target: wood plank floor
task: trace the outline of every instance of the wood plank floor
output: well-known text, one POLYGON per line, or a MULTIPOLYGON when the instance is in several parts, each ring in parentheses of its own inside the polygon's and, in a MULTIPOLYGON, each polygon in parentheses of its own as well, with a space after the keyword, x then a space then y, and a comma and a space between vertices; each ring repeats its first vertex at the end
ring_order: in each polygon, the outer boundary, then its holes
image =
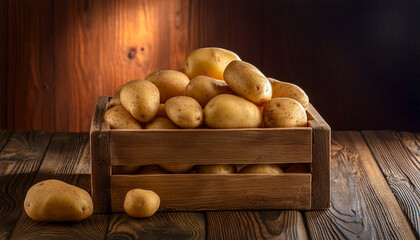
POLYGON ((87 133, 70 133, 24 132, 0 131, 0 239, 187 239, 419 239, 420 219, 420 133, 382 131, 342 132, 332 132, 331 207, 324 211, 222 211, 200 212, 160 212, 149 218, 143 219, 136 219, 123 214, 96 214, 80 223, 51 223, 37 222, 30 219, 23 210, 23 200, 29 187, 35 183, 47 179, 59 179, 90 191, 90 175, 89 141, 87 133))

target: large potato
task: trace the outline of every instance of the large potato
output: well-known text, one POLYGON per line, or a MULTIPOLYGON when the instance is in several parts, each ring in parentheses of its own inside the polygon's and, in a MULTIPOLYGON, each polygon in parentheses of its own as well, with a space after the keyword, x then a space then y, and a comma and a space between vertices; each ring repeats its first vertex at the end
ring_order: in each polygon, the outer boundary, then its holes
POLYGON ((46 180, 33 185, 27 192, 24 202, 24 209, 28 216, 33 219, 39 221, 80 221, 90 216, 93 211, 93 204, 89 193, 82 189, 58 180, 46 180))
POLYGON ((109 124, 112 129, 142 129, 141 125, 137 122, 137 120, 133 118, 129 112, 122 106, 121 105, 117 105, 107 110, 104 116, 104 121, 109 124))
POLYGON ((239 170, 239 173, 244 174, 281 174, 284 172, 279 167, 273 164, 257 164, 253 165, 248 165, 244 167, 239 170))
POLYGON ((110 101, 109 100, 108 108, 111 108, 115 106, 121 105, 120 98, 120 93, 123 87, 127 85, 128 84, 138 81, 141 81, 139 80, 133 80, 131 81, 121 85, 118 87, 110 101))
POLYGON ((160 164, 159 166, 165 170, 172 173, 176 173, 178 174, 185 173, 191 170, 194 166, 195 165, 185 164, 160 164))
POLYGON ((159 89, 160 95, 160 102, 165 103, 169 99, 176 96, 185 96, 185 88, 190 80, 187 75, 179 71, 171 70, 162 70, 153 73, 146 77, 146 79, 154 84, 159 89))
POLYGON ((239 95, 247 99, 256 104, 261 104, 270 100, 272 96, 272 88, 270 83, 268 79, 254 66, 246 62, 234 60, 226 68, 224 74, 224 79, 230 88, 239 95))
POLYGON ((149 81, 143 80, 138 80, 138 81, 128 84, 122 88, 120 95, 120 99, 122 104, 132 116, 140 122, 144 123, 148 122, 155 117, 159 108, 160 98, 159 90, 154 84, 149 81))
POLYGON ((145 129, 175 129, 179 128, 168 118, 162 117, 159 117, 155 118, 145 126, 145 129))
POLYGON ((230 174, 235 173, 237 172, 236 168, 232 165, 228 164, 215 164, 213 165, 201 165, 197 167, 197 173, 204 174, 230 174))
POLYGON ((236 60, 240 60, 239 56, 233 52, 225 49, 219 48, 201 48, 193 51, 186 57, 184 70, 190 79, 197 77, 195 76, 204 75, 214 78, 218 79, 223 80, 223 73, 226 67, 231 61, 236 60))
POLYGON ((269 128, 284 127, 302 127, 307 126, 307 116, 305 110, 300 103, 293 99, 289 98, 274 98, 267 103, 264 108, 264 123, 265 127, 269 128))
POLYGON ((132 217, 140 218, 149 217, 153 215, 158 209, 160 205, 160 199, 158 195, 154 192, 149 190, 138 189, 134 189, 127 192, 124 202, 124 209, 127 214, 132 217))
POLYGON ((190 97, 184 96, 177 96, 168 100, 165 104, 165 108, 168 118, 178 126, 182 128, 196 128, 200 126, 204 121, 204 117, 203 110, 198 102, 194 99, 190 97))
POLYGON ((279 81, 275 79, 271 78, 268 78, 271 84, 272 88, 272 98, 285 97, 287 97, 295 100, 299 102, 304 108, 305 109, 307 109, 309 103, 309 99, 305 92, 298 86, 294 84, 286 82, 279 81))
POLYGON ((205 116, 205 124, 212 128, 256 128, 260 126, 262 122, 262 115, 258 107, 254 104, 243 98, 237 96, 226 94, 222 94, 213 98, 206 106, 204 110, 205 116))
POLYGON ((235 94, 228 86, 226 82, 209 77, 201 75, 192 79, 186 87, 185 90, 186 95, 193 98, 198 101, 203 108, 204 108, 207 103, 213 98, 218 95, 223 94, 235 94))

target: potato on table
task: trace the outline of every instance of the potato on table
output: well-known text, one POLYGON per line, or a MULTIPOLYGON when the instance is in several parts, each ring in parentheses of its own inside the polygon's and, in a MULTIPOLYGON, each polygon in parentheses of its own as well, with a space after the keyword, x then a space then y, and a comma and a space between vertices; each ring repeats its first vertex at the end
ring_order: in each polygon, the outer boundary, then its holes
POLYGON ((272 86, 272 98, 285 97, 287 97, 293 99, 297 101, 302 105, 305 110, 307 109, 309 103, 309 99, 305 92, 298 86, 294 84, 286 82, 279 81, 275 79, 271 78, 268 78, 272 86))
POLYGON ((131 116, 131 115, 122 105, 118 105, 116 106, 111 108, 107 110, 104 116, 104 121, 109 124, 111 129, 142 129, 142 128, 139 122, 131 116))
POLYGON ((198 101, 203 108, 204 108, 207 103, 213 98, 218 95, 223 94, 235 94, 224 81, 219 80, 202 75, 201 75, 192 79, 186 87, 185 90, 186 95, 193 98, 198 101))
POLYGON ((198 102, 194 99, 190 97, 184 96, 177 96, 168 100, 165 104, 165 108, 168 118, 178 126, 182 128, 196 128, 200 126, 204 121, 204 117, 203 110, 198 102))
POLYGON ((153 73, 146 77, 146 81, 147 80, 151 82, 159 89, 160 95, 160 102, 165 103, 169 99, 176 96, 185 96, 185 88, 190 81, 187 75, 179 71, 171 70, 162 70, 153 73))
POLYGON ((264 108, 264 123, 265 127, 271 128, 282 127, 303 127, 307 126, 307 116, 305 110, 300 103, 293 99, 289 98, 274 98, 267 103, 264 108))
POLYGON ((127 214, 132 217, 140 218, 149 217, 153 215, 158 209, 160 205, 160 199, 158 195, 154 192, 149 190, 138 189, 134 189, 127 192, 124 202, 124 209, 127 214))

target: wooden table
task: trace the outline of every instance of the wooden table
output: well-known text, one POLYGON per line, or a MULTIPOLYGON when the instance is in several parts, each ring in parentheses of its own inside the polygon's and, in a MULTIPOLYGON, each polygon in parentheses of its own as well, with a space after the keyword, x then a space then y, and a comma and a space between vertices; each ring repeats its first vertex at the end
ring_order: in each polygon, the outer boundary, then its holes
POLYGON ((137 239, 260 239, 264 238, 293 239, 415 239, 420 236, 420 134, 404 132, 380 131, 332 132, 331 207, 325 211, 227 211, 201 212, 160 212, 147 219, 135 219, 123 214, 95 214, 86 220, 78 223, 48 223, 32 221, 22 210, 23 201, 28 188, 35 183, 47 179, 59 179, 86 189, 90 189, 89 137, 87 133, 64 133, 0 131, 0 239, 137 239))

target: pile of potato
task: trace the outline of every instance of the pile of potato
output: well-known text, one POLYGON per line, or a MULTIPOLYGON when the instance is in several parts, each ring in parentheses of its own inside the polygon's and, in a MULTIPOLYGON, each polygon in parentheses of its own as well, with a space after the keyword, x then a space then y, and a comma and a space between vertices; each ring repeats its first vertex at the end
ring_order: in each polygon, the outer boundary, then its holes
POLYGON ((306 109, 309 103, 308 96, 301 88, 291 83, 283 82, 267 77, 254 66, 241 60, 238 55, 228 50, 217 48, 201 48, 194 51, 187 56, 184 69, 178 71, 172 70, 163 70, 152 73, 143 80, 134 80, 120 86, 109 103, 109 108, 105 114, 104 120, 114 129, 171 129, 182 128, 186 129, 199 128, 252 128, 265 127, 269 128, 288 127, 300 127, 307 126, 307 120, 306 109))

